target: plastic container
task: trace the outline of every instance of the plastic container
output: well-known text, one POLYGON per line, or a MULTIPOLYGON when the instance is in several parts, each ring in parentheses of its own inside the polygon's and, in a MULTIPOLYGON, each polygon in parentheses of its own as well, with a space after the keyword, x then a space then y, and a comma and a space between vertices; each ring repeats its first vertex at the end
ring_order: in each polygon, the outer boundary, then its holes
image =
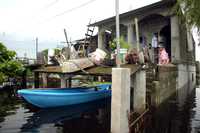
POLYGON ((101 64, 102 60, 103 61, 107 54, 102 50, 97 48, 96 51, 89 54, 89 58, 90 56, 94 63, 95 62, 97 64, 101 64))
MULTIPOLYGON (((120 60, 121 64, 125 64, 126 63, 125 58, 126 55, 128 51, 128 49, 122 48, 121 48, 119 52, 120 56, 120 60)), ((115 51, 115 54, 117 54, 117 48, 115 51)))

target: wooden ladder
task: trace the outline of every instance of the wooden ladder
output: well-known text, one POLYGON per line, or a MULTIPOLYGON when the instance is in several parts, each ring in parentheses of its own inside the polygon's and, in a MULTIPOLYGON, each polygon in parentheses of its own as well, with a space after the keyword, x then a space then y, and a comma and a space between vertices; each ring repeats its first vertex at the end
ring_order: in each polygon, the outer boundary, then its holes
POLYGON ((81 47, 82 47, 84 58, 86 55, 86 49, 87 43, 89 46, 92 41, 92 38, 95 26, 94 28, 94 26, 92 27, 89 26, 91 24, 91 20, 90 20, 88 25, 87 27, 87 31, 85 35, 84 43, 79 46, 78 51, 82 50, 81 49, 81 47))

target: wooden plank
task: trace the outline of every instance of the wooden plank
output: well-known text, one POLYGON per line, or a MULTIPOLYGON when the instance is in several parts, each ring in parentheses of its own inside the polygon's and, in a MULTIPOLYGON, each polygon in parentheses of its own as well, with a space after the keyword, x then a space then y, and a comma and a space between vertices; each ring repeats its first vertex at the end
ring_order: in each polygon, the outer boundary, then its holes
MULTIPOLYGON (((97 67, 94 67, 86 69, 84 70, 88 73, 83 72, 79 72, 79 74, 84 74, 82 75, 86 74, 95 75, 107 76, 111 76, 112 74, 112 69, 113 67, 95 66, 97 67)), ((131 72, 131 74, 133 74, 141 68, 139 65, 129 64, 124 64, 126 65, 121 65, 122 68, 130 68, 131 72)))
MULTIPOLYGON (((39 72, 52 73, 61 73, 77 75, 92 75, 99 76, 97 75, 102 76, 111 76, 112 74, 112 68, 114 67, 108 66, 107 67, 101 66, 93 66, 88 68, 84 68, 83 66, 81 67, 83 70, 78 69, 77 67, 74 69, 69 71, 67 70, 63 71, 63 68, 60 66, 47 66, 49 67, 39 68, 41 69, 36 69, 35 72, 39 72)), ((131 74, 133 74, 138 71, 141 67, 138 65, 130 64, 126 64, 121 66, 123 68, 130 68, 131 72, 131 74)))
POLYGON ((38 69, 34 70, 34 72, 38 72, 51 73, 63 73, 61 67, 59 66, 49 66, 45 67, 42 67, 38 69))

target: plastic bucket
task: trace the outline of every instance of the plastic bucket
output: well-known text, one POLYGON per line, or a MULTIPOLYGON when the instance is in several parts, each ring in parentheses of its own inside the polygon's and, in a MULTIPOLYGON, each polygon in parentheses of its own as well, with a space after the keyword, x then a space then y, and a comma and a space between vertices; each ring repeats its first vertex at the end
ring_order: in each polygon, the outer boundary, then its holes
MULTIPOLYGON (((120 60, 121 64, 125 64, 126 63, 125 59, 126 53, 127 55, 128 50, 124 48, 121 48, 119 52, 120 56, 120 60)), ((117 54, 117 50, 115 50, 115 54, 117 54)))

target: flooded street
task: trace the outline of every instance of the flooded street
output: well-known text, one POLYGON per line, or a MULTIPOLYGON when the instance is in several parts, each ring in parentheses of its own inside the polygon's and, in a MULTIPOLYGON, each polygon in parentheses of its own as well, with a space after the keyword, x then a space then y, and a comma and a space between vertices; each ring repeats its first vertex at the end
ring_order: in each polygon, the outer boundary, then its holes
POLYGON ((112 1, 90 0, 28 0, 0 0, 1 13, 0 36, 0 133, 200 133, 200 85, 200 72, 200 0, 142 0, 136 1, 131 0, 127 1, 117 0, 112 1))
POLYGON ((190 115, 191 117, 189 121, 190 122, 190 126, 189 124, 191 131, 191 133, 200 133, 200 88, 198 88, 197 87, 196 92, 194 99, 194 102, 192 108, 190 110, 190 115))
POLYGON ((182 105, 182 101, 177 102, 177 97, 175 96, 171 98, 166 102, 162 104, 161 105, 158 109, 153 110, 152 124, 150 128, 145 131, 148 133, 200 133, 200 88, 196 88, 187 99, 184 103, 183 107, 182 105))
POLYGON ((0 113, 0 133, 17 133, 21 132, 28 133, 95 133, 104 133, 109 132, 110 122, 110 99, 105 100, 101 101, 93 102, 86 104, 81 104, 77 106, 73 106, 60 108, 50 109, 38 109, 26 103, 21 99, 13 95, 9 92, 2 91, 0 95, 1 95, 1 99, 0 104, 1 104, 0 113))
MULTIPOLYGON (((12 91, 0 91, 1 98, 0 102, 1 106, 0 111, 0 133, 17 133, 21 132, 28 133, 108 133, 110 130, 110 100, 99 101, 86 104, 81 104, 77 106, 73 106, 60 108, 50 109, 39 109, 32 106, 24 102, 24 101, 13 94, 12 91)), ((155 110, 153 115, 152 122, 152 126, 145 130, 148 133, 200 133, 200 88, 196 88, 196 90, 192 94, 187 100, 185 105, 181 107, 175 100, 170 100, 159 108, 155 110)))

